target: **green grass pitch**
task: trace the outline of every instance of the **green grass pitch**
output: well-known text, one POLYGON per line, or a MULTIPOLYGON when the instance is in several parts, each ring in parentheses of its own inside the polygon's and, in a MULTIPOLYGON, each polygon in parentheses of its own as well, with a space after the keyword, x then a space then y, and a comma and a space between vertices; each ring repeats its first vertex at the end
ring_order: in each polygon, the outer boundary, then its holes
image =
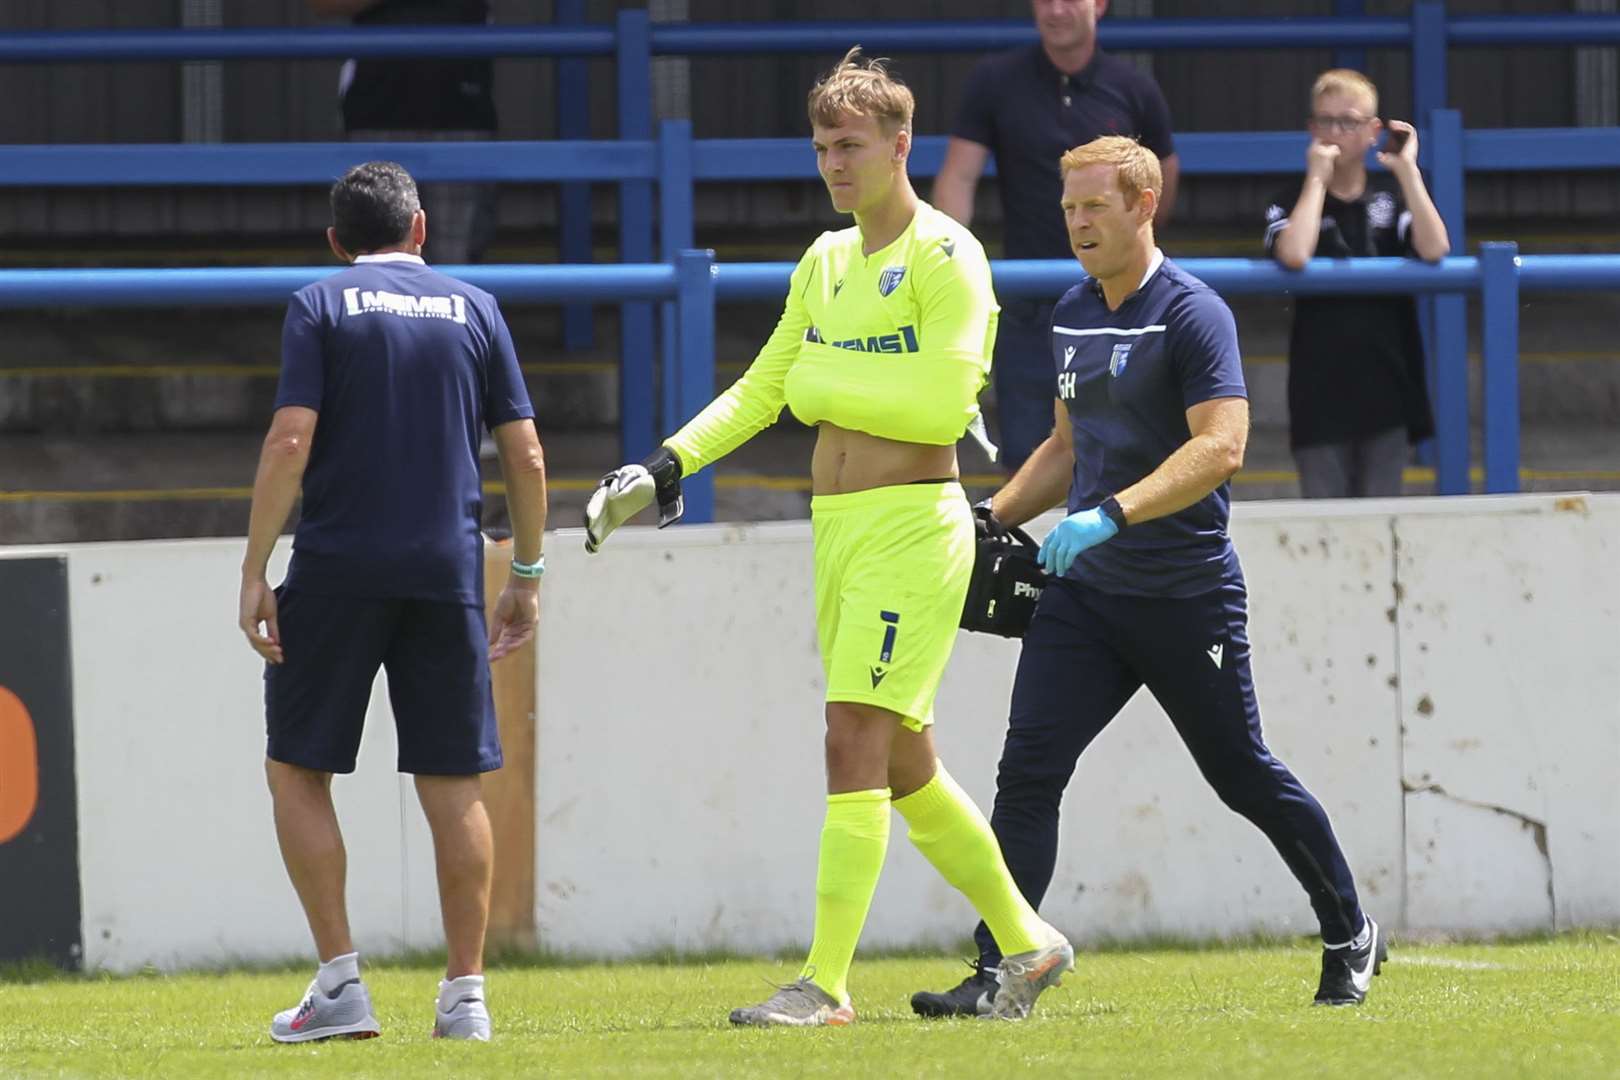
POLYGON ((0 988, 0 1077, 304 1077, 360 1078, 578 1076, 677 1077, 1178 1077, 1620 1077, 1620 937, 1590 933, 1515 944, 1404 945, 1398 940, 1367 1004, 1361 1008, 1311 1009, 1318 953, 1306 943, 1191 950, 1145 949, 1081 953, 1078 971, 1042 998, 1036 1016, 1022 1025, 973 1020, 922 1021, 908 1010, 912 990, 945 988, 967 971, 954 958, 858 960, 852 983, 859 1019, 852 1028, 811 1030, 733 1030, 726 1020, 728 1008, 767 996, 767 980, 790 981, 795 965, 769 959, 598 966, 495 965, 488 988, 496 1041, 487 1045, 437 1043, 428 1037, 438 969, 423 963, 382 964, 366 970, 384 1037, 287 1047, 272 1045, 265 1031, 273 1011, 294 1005, 309 976, 308 970, 168 976, 52 977, 14 970, 0 988))

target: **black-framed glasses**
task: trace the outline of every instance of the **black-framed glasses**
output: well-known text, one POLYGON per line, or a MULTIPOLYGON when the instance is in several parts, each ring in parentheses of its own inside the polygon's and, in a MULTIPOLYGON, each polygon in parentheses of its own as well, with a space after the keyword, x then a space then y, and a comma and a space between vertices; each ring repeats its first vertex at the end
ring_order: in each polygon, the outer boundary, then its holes
POLYGON ((1346 134, 1358 131, 1374 119, 1369 117, 1324 115, 1316 114, 1308 118, 1309 125, 1315 128, 1336 133, 1346 134))

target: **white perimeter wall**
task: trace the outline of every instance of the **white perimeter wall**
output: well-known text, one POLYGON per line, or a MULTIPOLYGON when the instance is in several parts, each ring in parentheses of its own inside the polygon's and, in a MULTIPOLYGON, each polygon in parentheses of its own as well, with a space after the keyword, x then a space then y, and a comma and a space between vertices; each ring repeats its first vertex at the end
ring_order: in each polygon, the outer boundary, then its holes
MULTIPOLYGON (((1238 505, 1233 530, 1249 578, 1254 666, 1269 741, 1328 808, 1370 910, 1396 927, 1480 932, 1620 923, 1620 497, 1526 497, 1238 505)), ((541 942, 560 950, 623 954, 661 945, 772 949, 808 940, 822 800, 822 676, 815 649, 808 525, 788 524, 623 530, 602 554, 586 560, 576 531, 550 537, 539 657, 537 915, 541 942)), ((180 966, 307 953, 308 935, 278 857, 263 778, 262 669, 234 626, 240 540, 0 549, 0 557, 65 551, 69 562, 86 967, 180 966)), ((1077 938, 1315 930, 1305 898, 1264 840, 1209 793, 1155 703, 1140 694, 1086 754, 1066 795, 1061 856, 1044 911, 1077 938)), ((441 941, 428 833, 408 782, 396 776, 390 713, 378 687, 356 776, 337 780, 338 806, 348 838, 351 916, 361 948, 374 953, 441 941)), ((953 775, 989 809, 1017 644, 963 633, 939 699, 937 739, 953 775)), ((909 847, 898 817, 865 941, 878 944, 957 941, 973 924, 970 910, 909 847)))
MULTIPOLYGON (((53 553, 68 555, 84 958, 85 968, 134 969, 149 964, 164 968, 309 955, 308 929, 280 861, 263 770, 265 744, 262 665, 234 624, 243 542, 238 539, 69 546, 57 549, 0 549, 0 556, 53 553)), ((351 917, 360 949, 379 952, 442 943, 429 834, 409 783, 394 772, 396 744, 382 684, 375 688, 357 773, 335 783, 336 803, 347 837, 351 917)), ((286 542, 270 568, 273 582, 285 571, 286 542)))
MULTIPOLYGON (((1369 909, 1395 928, 1484 932, 1616 923, 1620 908, 1620 497, 1526 497, 1239 505, 1232 530, 1250 582, 1254 665, 1268 741, 1327 807, 1369 909)), ((816 653, 807 524, 626 531, 588 560, 573 542, 550 545, 539 669, 538 918, 541 941, 568 951, 625 953, 660 945, 772 949, 807 940, 813 911, 815 860, 823 804, 821 672, 816 653)), ((1089 750, 1067 791, 1058 868, 1043 911, 1079 939, 1315 931, 1307 900, 1264 838, 1212 796, 1156 703, 1141 693, 1089 750)), ((936 708, 941 757, 982 807, 990 807, 1017 645, 962 633, 936 708)), ((960 940, 974 924, 969 908, 909 846, 899 817, 864 941, 889 945, 960 940)))

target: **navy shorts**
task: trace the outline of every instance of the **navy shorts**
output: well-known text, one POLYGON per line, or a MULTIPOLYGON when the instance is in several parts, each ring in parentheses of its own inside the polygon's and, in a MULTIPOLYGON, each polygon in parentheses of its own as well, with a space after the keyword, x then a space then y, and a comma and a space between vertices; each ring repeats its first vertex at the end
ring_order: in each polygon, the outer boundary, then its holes
POLYGON ((398 771, 431 775, 472 775, 501 768, 502 757, 492 695, 485 622, 481 610, 458 604, 412 599, 374 599, 317 595, 282 587, 277 590, 279 627, 285 662, 266 666, 264 686, 269 759, 324 772, 353 773, 369 700, 379 666, 386 669, 398 740, 398 771))

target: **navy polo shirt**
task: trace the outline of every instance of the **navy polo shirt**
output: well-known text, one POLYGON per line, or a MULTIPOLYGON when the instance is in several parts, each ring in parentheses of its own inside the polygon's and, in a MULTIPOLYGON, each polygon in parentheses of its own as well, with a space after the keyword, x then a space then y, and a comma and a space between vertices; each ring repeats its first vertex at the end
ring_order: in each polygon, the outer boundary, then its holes
POLYGON ((1130 62, 1097 50, 1087 66, 1072 76, 1060 72, 1039 44, 980 60, 967 79, 952 135, 988 147, 995 156, 1005 232, 1004 253, 1009 258, 1072 258, 1061 208, 1062 187, 1059 160, 1066 151, 1105 135, 1133 136, 1162 159, 1174 153, 1169 109, 1156 82, 1130 62))
MULTIPOLYGON (((1051 339, 1058 397, 1067 410, 1073 435, 1075 464, 1068 500, 1069 513, 1092 507, 1149 475, 1192 436, 1185 415, 1188 408, 1214 398, 1247 397, 1233 315, 1223 300, 1208 286, 1157 253, 1141 286, 1114 311, 1109 310, 1098 283, 1089 277, 1061 297, 1054 310, 1051 339)), ((1243 579, 1228 533, 1230 486, 1224 483, 1200 501, 1176 513, 1129 526, 1111 539, 1079 554, 1066 576, 1105 593, 1175 598, 1195 596, 1243 579)))
POLYGON ((359 257, 354 266, 307 286, 293 296, 284 322, 281 372, 275 407, 304 406, 320 412, 303 483, 303 500, 287 582, 288 587, 316 594, 380 598, 416 598, 481 606, 483 598, 480 451, 483 429, 534 415, 507 326, 492 295, 427 267, 417 256, 396 253, 359 257))

